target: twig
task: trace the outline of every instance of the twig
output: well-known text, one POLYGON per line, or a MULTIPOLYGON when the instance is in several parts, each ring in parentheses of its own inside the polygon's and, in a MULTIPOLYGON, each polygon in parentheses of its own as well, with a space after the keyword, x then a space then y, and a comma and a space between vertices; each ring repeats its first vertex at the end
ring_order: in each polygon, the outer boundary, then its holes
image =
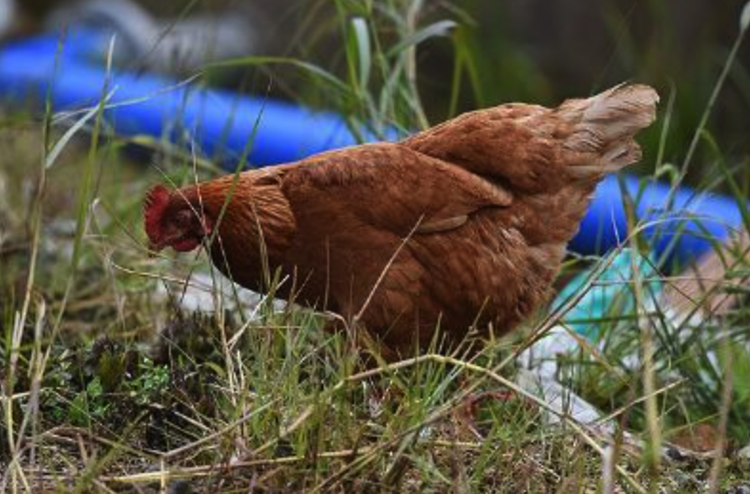
POLYGON ((218 437, 220 437, 238 427, 252 418, 270 407, 280 401, 278 398, 253 410, 231 424, 216 432, 191 443, 172 450, 163 454, 162 457, 166 459, 172 458, 213 440, 218 437))

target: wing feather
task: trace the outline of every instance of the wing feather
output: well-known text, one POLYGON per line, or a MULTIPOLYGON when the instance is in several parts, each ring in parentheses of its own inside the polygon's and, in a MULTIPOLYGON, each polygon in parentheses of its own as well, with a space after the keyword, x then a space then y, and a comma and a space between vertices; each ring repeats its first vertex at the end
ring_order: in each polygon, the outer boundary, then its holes
POLYGON ((309 229, 317 228, 323 230, 338 229, 342 220, 333 214, 343 209, 352 220, 365 226, 404 236, 420 223, 424 233, 459 227, 477 210, 490 207, 509 207, 513 200, 512 194, 501 185, 475 175, 464 169, 399 145, 389 144, 374 144, 323 154, 302 162, 296 167, 286 170, 282 180, 282 190, 292 205, 295 215, 304 228, 304 218, 310 218, 309 229))

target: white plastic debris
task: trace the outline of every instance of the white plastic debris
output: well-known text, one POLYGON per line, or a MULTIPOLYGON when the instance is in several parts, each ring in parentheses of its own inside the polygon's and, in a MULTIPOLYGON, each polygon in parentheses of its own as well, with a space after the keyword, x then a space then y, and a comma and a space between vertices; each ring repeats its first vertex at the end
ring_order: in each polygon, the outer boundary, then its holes
MULTIPOLYGON (((226 310, 243 310, 246 314, 251 315, 257 310, 264 298, 262 295, 233 284, 229 279, 217 273, 214 281, 209 273, 196 272, 191 275, 188 286, 173 286, 172 293, 180 307, 184 310, 190 312, 214 312, 218 307, 222 307, 226 310)), ((167 289, 163 284, 159 284, 155 295, 163 299, 168 296, 167 289)), ((276 299, 273 304, 277 310, 283 310, 286 304, 282 301, 276 299)))
POLYGON ((558 424, 562 422, 564 417, 569 417, 577 423, 585 425, 591 428, 600 429, 600 432, 610 435, 615 433, 614 424, 600 423, 602 415, 599 410, 568 388, 557 381, 550 375, 545 375, 540 372, 534 372, 521 368, 517 372, 516 382, 521 388, 543 400, 555 413, 548 410, 543 410, 547 423, 558 424))

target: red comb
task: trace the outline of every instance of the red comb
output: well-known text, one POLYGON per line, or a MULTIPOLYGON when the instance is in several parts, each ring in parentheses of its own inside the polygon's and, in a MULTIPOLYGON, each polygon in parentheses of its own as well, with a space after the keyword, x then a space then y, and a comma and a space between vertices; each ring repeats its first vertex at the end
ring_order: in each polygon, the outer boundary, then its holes
POLYGON ((160 184, 151 188, 147 194, 144 201, 143 208, 145 230, 150 240, 155 242, 158 241, 161 235, 160 225, 162 216, 170 200, 170 191, 164 186, 160 184))

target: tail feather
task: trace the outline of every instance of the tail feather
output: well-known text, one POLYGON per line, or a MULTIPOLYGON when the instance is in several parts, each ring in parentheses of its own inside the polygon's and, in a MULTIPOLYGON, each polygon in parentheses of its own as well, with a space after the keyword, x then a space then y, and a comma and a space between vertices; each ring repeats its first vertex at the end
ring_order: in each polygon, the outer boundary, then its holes
POLYGON ((659 100, 658 94, 650 87, 643 85, 619 85, 598 95, 582 100, 572 100, 565 103, 558 110, 561 117, 574 125, 573 130, 564 145, 573 152, 582 153, 594 153, 600 157, 593 162, 589 161, 584 166, 577 166, 574 173, 582 176, 592 173, 601 174, 611 172, 638 161, 641 155, 639 145, 632 139, 638 131, 649 126, 656 118, 656 106, 659 100))
POLYGON ((423 154, 442 160, 484 177, 496 179, 519 192, 530 195, 554 191, 565 185, 565 178, 571 175, 589 184, 601 178, 605 174, 636 162, 640 157, 640 150, 634 139, 635 133, 652 123, 655 118, 658 95, 652 88, 642 85, 620 85, 587 99, 568 100, 555 110, 534 105, 510 104, 468 113, 406 139, 401 144, 423 154), (568 174, 555 173, 559 167, 564 167, 568 174))

